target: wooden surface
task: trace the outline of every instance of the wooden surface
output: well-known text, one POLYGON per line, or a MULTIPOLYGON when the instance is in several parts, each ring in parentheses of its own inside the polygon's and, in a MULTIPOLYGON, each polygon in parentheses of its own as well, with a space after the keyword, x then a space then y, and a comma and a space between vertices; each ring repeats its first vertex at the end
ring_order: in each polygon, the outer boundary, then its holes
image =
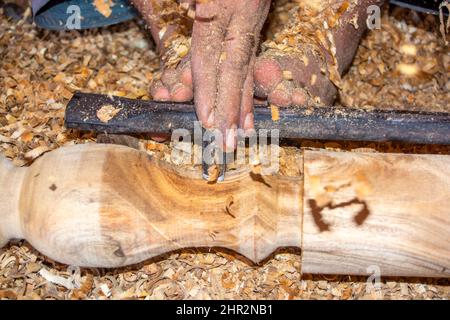
POLYGON ((6 244, 11 238, 23 238, 19 218, 18 205, 21 192, 20 190, 22 185, 24 175, 27 169, 14 167, 10 161, 0 155, 0 232, 0 248, 6 244))
POLYGON ((89 144, 61 148, 40 158, 27 170, 23 182, 19 212, 24 237, 42 253, 60 262, 82 266, 115 267, 132 264, 172 250, 189 247, 209 247, 220 246, 232 249, 255 261, 262 260, 280 246, 300 246, 302 178, 263 177, 244 171, 231 175, 228 181, 220 184, 208 184, 194 173, 171 168, 166 164, 151 160, 146 154, 127 147, 114 145, 89 144))
POLYGON ((304 157, 305 183, 304 214, 302 256, 302 269, 304 273, 349 274, 366 274, 376 266, 380 267, 381 276, 427 276, 450 277, 450 160, 449 156, 429 155, 365 154, 305 151, 304 157))
POLYGON ((93 144, 85 144, 61 148, 44 155, 29 168, 14 168, 6 160, 0 163, 0 183, 2 190, 0 201, 0 245, 12 238, 25 238, 38 250, 57 261, 74 265, 98 267, 115 267, 132 264, 173 250, 190 247, 223 247, 231 249, 256 262, 261 261, 279 247, 302 247, 302 273, 347 274, 367 275, 369 270, 380 269, 381 275, 450 277, 450 160, 449 156, 345 153, 318 151, 304 151, 304 163, 298 163, 306 177, 259 176, 246 169, 230 171, 224 183, 210 184, 200 178, 200 170, 182 168, 152 159, 146 154, 124 146, 93 144))

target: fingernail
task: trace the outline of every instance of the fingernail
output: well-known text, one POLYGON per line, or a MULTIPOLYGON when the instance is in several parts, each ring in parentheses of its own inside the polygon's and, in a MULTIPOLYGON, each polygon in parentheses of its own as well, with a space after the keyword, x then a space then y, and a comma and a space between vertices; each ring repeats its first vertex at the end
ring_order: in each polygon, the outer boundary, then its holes
POLYGON ((213 127, 214 123, 214 111, 212 111, 209 115, 206 123, 205 126, 209 128, 213 127))
POLYGON ((254 128, 254 117, 253 113, 250 113, 246 115, 244 121, 243 128, 245 131, 246 132, 249 130, 254 128))
POLYGON ((227 129, 226 132, 226 147, 225 145, 226 152, 232 152, 235 150, 236 144, 236 129, 234 126, 233 128, 227 129))

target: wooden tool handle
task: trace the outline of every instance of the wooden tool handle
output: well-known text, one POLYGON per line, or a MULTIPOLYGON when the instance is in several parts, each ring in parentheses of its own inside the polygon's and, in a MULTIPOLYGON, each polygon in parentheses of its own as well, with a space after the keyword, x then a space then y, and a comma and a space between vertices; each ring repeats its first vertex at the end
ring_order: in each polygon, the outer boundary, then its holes
POLYGON ((258 262, 280 246, 300 246, 302 180, 298 179, 253 176, 246 172, 237 172, 224 183, 208 185, 196 172, 184 172, 183 176, 173 168, 150 158, 146 154, 127 147, 112 145, 91 144, 66 147, 51 152, 38 159, 28 170, 12 169, 10 164, 3 163, 4 178, 0 182, 9 189, 2 199, 2 226, 2 243, 13 237, 24 237, 38 250, 57 261, 74 265, 98 267, 115 267, 132 264, 172 250, 188 247, 228 247, 258 262), (16 221, 20 221, 21 228, 17 228, 16 221))

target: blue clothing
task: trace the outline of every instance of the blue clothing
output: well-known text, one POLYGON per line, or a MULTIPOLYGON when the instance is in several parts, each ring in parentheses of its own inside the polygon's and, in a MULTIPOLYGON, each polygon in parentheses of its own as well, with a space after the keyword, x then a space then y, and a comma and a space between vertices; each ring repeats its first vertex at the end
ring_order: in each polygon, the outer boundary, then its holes
POLYGON ((83 29, 87 29, 115 24, 132 19, 137 16, 137 12, 128 0, 113 0, 112 12, 110 16, 106 17, 99 12, 94 5, 92 0, 32 0, 32 8, 34 21, 41 28, 56 30, 83 29))

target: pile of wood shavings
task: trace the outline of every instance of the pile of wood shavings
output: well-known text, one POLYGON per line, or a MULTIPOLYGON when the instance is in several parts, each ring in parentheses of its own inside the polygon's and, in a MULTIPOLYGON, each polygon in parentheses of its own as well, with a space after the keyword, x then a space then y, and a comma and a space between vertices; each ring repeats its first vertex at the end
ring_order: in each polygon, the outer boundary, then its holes
POLYGON ((65 106, 75 91, 93 92, 133 98, 149 99, 148 87, 159 62, 144 31, 133 22, 126 24, 92 31, 78 32, 52 32, 40 30, 31 25, 22 22, 14 23, 7 21, 1 14, 0 29, 5 31, 0 34, 0 89, 0 151, 20 166, 26 164, 44 152, 63 145, 95 140, 91 134, 80 134, 63 128, 65 106))
POLYGON ((200 252, 196 250, 186 250, 176 253, 168 254, 141 264, 115 270, 87 268, 81 269, 56 263, 41 255, 24 242, 17 242, 0 251, 0 299, 184 299, 448 299, 450 295, 450 284, 448 280, 406 278, 384 279, 376 288, 366 284, 366 278, 353 276, 307 275, 300 276, 300 260, 297 252, 277 252, 261 266, 252 266, 245 259, 225 250, 221 251, 200 252))
MULTIPOLYGON (((155 16, 158 17, 157 25, 160 30, 158 36, 161 42, 161 58, 162 64, 166 67, 170 67, 175 68, 180 62, 189 53, 191 45, 191 40, 190 33, 192 29, 192 24, 195 13, 187 2, 183 4, 178 4, 177 1, 169 0, 165 0, 161 1, 153 1, 153 9, 155 12, 155 16)), ((154 76, 160 76, 160 73, 154 76)))
MULTIPOLYGON (((448 299, 450 295, 450 280, 409 278, 383 279, 379 290, 369 290, 365 277, 300 275, 300 254, 290 251, 278 252, 260 266, 254 266, 238 255, 225 250, 207 252, 196 250, 185 250, 122 269, 80 269, 59 264, 41 255, 25 241, 17 241, 0 250, 0 299, 215 299, 220 298, 251 299, 448 299)), ((33 26, 8 21, 0 13, 0 29, 5 30, 0 36, 0 88, 0 152, 19 165, 26 164, 43 152, 63 145, 96 141, 95 135, 74 133, 63 128, 64 107, 75 90, 113 94, 127 97, 149 99, 147 88, 159 63, 144 31, 134 22, 93 31, 80 33, 75 32, 65 33, 37 31, 33 26)), ((438 153, 450 154, 448 147, 372 143, 368 144, 307 141, 301 141, 285 151, 288 155, 299 151, 296 147, 323 148, 333 150, 438 153)), ((142 144, 148 152, 165 155, 170 151, 167 145, 146 141, 142 144)), ((292 168, 287 157, 286 168, 292 168)))
POLYGON ((440 22, 436 16, 420 14, 406 9, 394 8, 389 15, 387 7, 382 17, 381 29, 372 31, 363 39, 351 68, 345 76, 340 96, 341 103, 346 106, 370 109, 400 109, 441 112, 450 112, 450 58, 449 47, 445 45, 440 29, 440 22))

